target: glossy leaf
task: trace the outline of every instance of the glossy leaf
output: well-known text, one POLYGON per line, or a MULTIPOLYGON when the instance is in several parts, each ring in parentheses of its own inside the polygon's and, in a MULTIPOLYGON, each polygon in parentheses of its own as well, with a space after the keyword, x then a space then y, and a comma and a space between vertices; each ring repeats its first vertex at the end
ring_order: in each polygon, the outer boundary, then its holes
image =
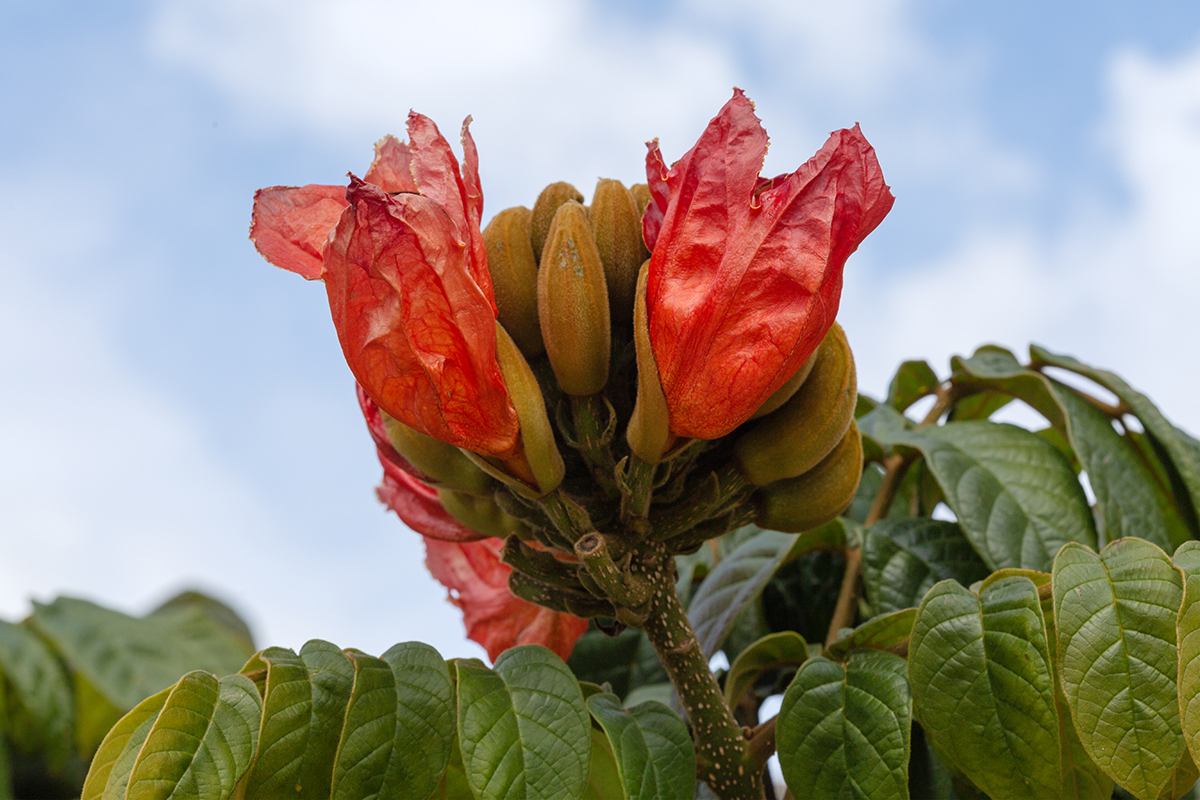
POLYGON ((1191 541, 1182 545, 1174 554, 1173 562, 1183 575, 1183 597, 1177 620, 1177 631, 1179 678, 1179 701, 1182 728, 1187 746, 1194 760, 1200 759, 1200 541, 1191 541))
POLYGON ((8 746, 20 753, 42 757, 54 768, 61 768, 70 756, 74 745, 74 704, 70 683, 61 662, 45 643, 26 627, 0 620, 0 697, 6 700, 0 707, 0 720, 8 746))
POLYGON ((410 642, 393 646, 378 659, 352 650, 347 653, 356 670, 333 774, 332 797, 353 800, 361 798, 409 797, 417 800, 430 796, 438 787, 450 758, 450 746, 455 732, 454 690, 447 667, 437 651, 425 644, 410 642))
POLYGON ((958 770, 993 798, 1057 798, 1061 787, 1058 719, 1055 712, 1052 667, 1037 587, 1027 577, 1011 575, 984 586, 979 596, 950 580, 936 584, 921 604, 909 644, 909 672, 916 714, 927 735, 958 770))
POLYGON ((1067 435, 1070 447, 1087 473, 1107 540, 1136 535, 1165 547, 1177 545, 1188 538, 1187 528, 1171 501, 1158 490, 1154 476, 1128 441, 1115 431, 1108 416, 1070 388, 1039 373, 1024 368, 1009 352, 995 348, 982 348, 970 359, 954 359, 957 372, 1012 394, 1038 410, 1067 435))
POLYGON ((35 603, 31 623, 61 654, 71 669, 82 673, 95 689, 122 711, 129 710, 146 697, 176 682, 186 671, 201 670, 221 675, 237 672, 251 654, 239 638, 201 609, 188 606, 162 610, 144 618, 136 618, 82 600, 60 597, 50 604, 35 603))
POLYGON ((581 796, 585 788, 590 760, 590 721, 577 681, 564 663, 549 651, 539 646, 521 646, 505 651, 496 661, 493 671, 467 659, 456 662, 458 681, 458 726, 464 769, 477 800, 523 797, 532 800, 572 800, 581 796))
POLYGON ((720 648, 723 641, 750 603, 757 599, 769 580, 782 565, 804 553, 820 547, 841 547, 845 540, 845 530, 840 519, 800 536, 765 530, 752 537, 723 559, 706 578, 691 600, 688 615, 706 657, 710 657, 720 648))
POLYGON ((254 683, 243 675, 233 675, 220 679, 208 673, 196 670, 183 677, 171 691, 139 751, 130 776, 126 796, 140 800, 192 797, 201 800, 226 800, 249 767, 257 742, 261 710, 261 700, 254 683))
POLYGON ((907 766, 909 761, 912 706, 904 660, 894 655, 876 651, 854 651, 845 665, 818 656, 803 664, 785 693, 778 718, 776 732, 780 762, 789 789, 796 798, 866 798, 872 800, 908 798, 907 766))
POLYGON ((808 659, 808 646, 803 637, 794 631, 783 631, 769 634, 757 640, 737 656, 725 677, 724 690, 727 704, 731 707, 736 707, 742 696, 764 672, 784 666, 798 666, 808 659))
POLYGON ((579 680, 599 683, 609 683, 614 693, 623 698, 630 690, 646 684, 667 681, 667 677, 648 639, 640 628, 628 628, 616 636, 610 636, 598 630, 590 630, 577 641, 567 664, 579 680))
POLYGON ((1171 424, 1151 400, 1133 388, 1120 377, 1108 371, 1090 367, 1069 356, 1054 354, 1034 344, 1029 350, 1033 359, 1077 373, 1094 381, 1111 392, 1131 409, 1141 422, 1147 433, 1153 436, 1165 451, 1178 474, 1194 511, 1200 513, 1200 444, 1195 439, 1171 424))
POLYGON ((623 708, 619 699, 613 694, 597 694, 588 699, 587 706, 592 715, 605 731, 615 757, 625 795, 628 800, 691 800, 696 779, 695 756, 692 740, 686 725, 678 715, 663 704, 651 701, 629 708, 623 708))
POLYGON ((926 593, 938 581, 953 578, 966 586, 987 576, 988 568, 976 553, 957 523, 920 517, 910 519, 881 521, 865 530, 863 538, 863 577, 868 598, 874 611, 880 614, 907 608, 915 608, 926 593))
POLYGON ((911 360, 902 363, 893 377, 889 386, 887 403, 901 413, 918 400, 937 391, 940 382, 935 372, 925 360, 911 360))
POLYGON ((1085 494, 1072 471, 1054 446, 1029 431, 1008 424, 974 421, 960 422, 898 433, 890 442, 919 449, 945 492, 946 501, 978 554, 990 568, 1019 567, 1048 570, 1059 547, 1068 542, 1094 544, 1096 536, 1085 494))
POLYGON ((614 753, 603 730, 594 727, 591 732, 591 758, 587 784, 582 800, 624 800, 625 796, 614 753))
POLYGON ((327 645, 344 664, 343 669, 332 674, 339 679, 341 691, 336 693, 335 708, 328 709, 328 698, 317 684, 317 680, 328 681, 319 666, 311 668, 304 658, 285 648, 269 648, 256 655, 243 669, 243 673, 255 678, 263 694, 263 709, 259 743, 253 765, 245 781, 243 791, 245 800, 268 800, 286 795, 304 800, 311 798, 328 798, 336 749, 352 684, 353 668, 341 651, 326 643, 311 643, 304 648, 311 654, 314 646, 327 645))
POLYGON ((1176 616, 1182 600, 1181 577, 1162 550, 1143 540, 1125 539, 1110 544, 1099 555, 1077 544, 1064 547, 1054 562, 1053 588, 1060 681, 1081 743, 1097 765, 1138 798, 1155 798, 1174 771, 1184 747, 1177 690, 1176 616))
POLYGON ((138 754, 160 712, 171 693, 171 689, 165 689, 140 703, 114 725, 102 742, 93 759, 81 793, 81 800, 124 800, 129 778, 138 754))
POLYGON ((825 656, 835 660, 844 660, 848 654, 857 649, 885 650, 901 656, 906 655, 907 649, 917 610, 913 608, 908 608, 875 617, 841 636, 826 649, 825 656))

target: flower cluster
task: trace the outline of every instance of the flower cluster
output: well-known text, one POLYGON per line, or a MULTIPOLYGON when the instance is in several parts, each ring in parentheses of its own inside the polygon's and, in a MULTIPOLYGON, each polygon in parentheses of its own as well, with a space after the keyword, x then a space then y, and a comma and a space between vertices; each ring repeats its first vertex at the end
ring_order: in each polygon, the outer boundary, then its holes
POLYGON ((251 238, 268 262, 325 284, 338 339, 358 385, 360 403, 385 473, 379 497, 426 540, 427 564, 463 610, 469 634, 495 656, 514 643, 543 642, 565 657, 591 617, 611 628, 645 619, 645 582, 661 577, 664 560, 749 521, 787 531, 810 528, 842 510, 856 487, 863 457, 852 418, 855 392, 852 354, 836 321, 845 261, 893 204, 874 152, 857 128, 835 132, 814 157, 794 172, 768 179, 759 176, 768 140, 747 99, 737 90, 692 148, 669 169, 656 143, 649 144, 646 185, 600 181, 590 204, 569 184, 549 185, 532 207, 502 210, 484 230, 476 147, 464 123, 461 164, 431 119, 412 113, 406 142, 384 138, 366 175, 343 186, 274 187, 256 193, 251 238))

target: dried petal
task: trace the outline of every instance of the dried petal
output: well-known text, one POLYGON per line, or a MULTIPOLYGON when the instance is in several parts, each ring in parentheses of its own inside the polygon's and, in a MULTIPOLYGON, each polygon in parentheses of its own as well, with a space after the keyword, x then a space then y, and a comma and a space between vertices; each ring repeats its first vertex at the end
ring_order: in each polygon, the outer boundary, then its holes
POLYGON ((411 151, 407 143, 398 140, 391 135, 387 135, 375 145, 376 157, 363 179, 376 185, 388 192, 418 192, 417 186, 412 174, 411 151))
POLYGON ((384 469, 383 483, 375 490, 379 500, 396 513, 409 528, 430 540, 453 542, 471 542, 487 536, 467 527, 450 515, 440 504, 436 490, 422 483, 394 464, 381 458, 384 469))
POLYGON ((670 198, 650 263, 647 297, 651 339, 670 413, 672 431, 681 436, 711 439, 724 435, 743 422, 800 367, 822 339, 837 315, 845 260, 891 208, 892 200, 872 149, 857 128, 835 132, 817 154, 794 173, 765 181, 758 176, 768 141, 749 101, 737 91, 689 152, 667 174, 670 198))
POLYGON ((539 644, 547 647, 565 660, 570 654, 576 640, 588 629, 586 620, 544 608, 515 597, 508 591, 507 584, 511 568, 499 561, 503 543, 500 539, 492 538, 469 543, 452 543, 426 538, 426 565, 435 578, 450 590, 450 601, 462 609, 468 637, 484 646, 493 662, 505 649, 524 644, 539 644))
POLYGON ((323 273, 322 254, 330 233, 347 205, 344 186, 309 185, 302 187, 273 187, 259 190, 255 193, 250 236, 260 254, 273 265, 296 273, 309 280, 321 278, 323 273))
POLYGON ((495 358, 495 324, 492 306, 468 270, 467 249, 459 243, 453 220, 436 201, 414 193, 391 195, 352 176, 347 195, 352 204, 344 211, 325 254, 325 279, 335 326, 350 368, 367 393, 392 417, 449 444, 490 455, 506 454, 514 448, 519 426, 495 358))

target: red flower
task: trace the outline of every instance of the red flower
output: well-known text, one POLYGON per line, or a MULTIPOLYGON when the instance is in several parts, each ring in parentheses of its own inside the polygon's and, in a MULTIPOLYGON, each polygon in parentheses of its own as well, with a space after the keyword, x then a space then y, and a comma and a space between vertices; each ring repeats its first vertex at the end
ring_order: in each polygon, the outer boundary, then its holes
POLYGON ((565 660, 569 657, 576 641, 587 629, 588 621, 538 606, 511 595, 506 585, 512 569, 498 560, 503 544, 496 537, 468 543, 455 543, 426 538, 426 564, 430 571, 450 592, 450 601, 462 609, 468 637, 484 646, 493 662, 505 649, 521 644, 542 644, 565 660))
POLYGON ((482 206, 475 147, 466 123, 463 128, 464 167, 461 172, 448 143, 428 117, 411 113, 408 124, 411 146, 386 137, 377 147, 377 156, 364 181, 352 176, 348 189, 317 185, 264 189, 256 194, 251 237, 262 255, 275 265, 326 283, 334 323, 348 364, 363 389, 387 414, 437 439, 481 454, 508 458, 518 449, 518 422, 496 359, 495 304, 479 225, 482 206))
POLYGON ((820 343, 837 315, 845 260, 889 212, 893 201, 872 148, 857 128, 835 132, 815 156, 793 173, 766 180, 759 176, 768 139, 743 92, 739 89, 708 126, 694 147, 668 171, 655 142, 649 144, 646 173, 653 200, 643 220, 643 233, 652 251, 646 292, 650 337, 669 411, 671 431, 678 436, 711 439, 721 437, 748 419, 774 391, 789 379, 820 343))

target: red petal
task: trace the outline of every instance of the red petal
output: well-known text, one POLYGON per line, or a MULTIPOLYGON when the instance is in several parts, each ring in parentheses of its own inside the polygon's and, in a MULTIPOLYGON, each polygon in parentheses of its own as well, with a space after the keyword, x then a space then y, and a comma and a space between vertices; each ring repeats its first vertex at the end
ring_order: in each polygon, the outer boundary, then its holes
POLYGON ((450 590, 450 601, 462 609, 468 637, 484 646, 493 661, 504 651, 516 645, 540 643, 564 659, 568 658, 576 641, 587 629, 588 621, 535 605, 511 595, 506 587, 511 568, 499 561, 502 541, 494 538, 468 543, 449 543, 426 538, 426 565, 435 578, 450 590))
POLYGON ((670 191, 666 179, 668 171, 660 151, 657 139, 647 143, 648 150, 646 158, 647 186, 651 195, 651 200, 643 216, 643 237, 648 249, 653 251, 659 235, 669 199, 670 191))
POLYGON ((765 181, 757 177, 767 140, 748 100, 738 91, 710 124, 697 144, 669 173, 670 201, 650 266, 647 294, 651 338, 675 434, 711 440, 722 436, 747 419, 800 366, 824 336, 837 314, 845 260, 888 211, 892 201, 873 151, 857 130, 836 132, 814 157, 793 174, 765 181))
POLYGON ((409 528, 425 537, 450 542, 468 542, 484 538, 486 536, 467 527, 450 515, 441 505, 436 491, 402 470, 399 466, 381 457, 381 462, 384 468, 383 483, 375 490, 379 500, 398 515, 409 528))
POLYGON ((508 454, 515 445, 519 426, 495 357, 495 324, 492 308, 467 269, 465 248, 457 242, 452 221, 434 200, 413 194, 391 195, 354 177, 346 194, 354 202, 345 210, 325 254, 326 282, 334 324, 350 368, 367 393, 390 416, 447 443, 489 455, 508 454))
POLYGON ((375 145, 376 155, 375 159, 364 177, 365 181, 376 185, 388 192, 418 192, 417 186, 412 174, 410 147, 388 134, 375 145))
POLYGON ((296 273, 309 280, 322 278, 322 253, 330 234, 347 204, 344 188, 339 186, 309 185, 302 187, 275 187, 259 190, 255 193, 250 236, 260 254, 273 265, 296 273))
POLYGON ((493 309, 493 314, 497 314, 490 274, 487 269, 486 253, 480 229, 483 197, 479 185, 477 152, 468 128, 470 117, 464 122, 462 136, 464 151, 464 170, 461 178, 458 163, 448 143, 430 118, 410 111, 408 127, 411 144, 413 174, 421 194, 433 200, 443 208, 453 222, 457 233, 457 241, 468 246, 468 268, 493 309))
POLYGON ((382 464, 391 463, 417 480, 426 483, 434 483, 433 479, 419 471, 396 450, 388 436, 380 409, 360 385, 356 383, 357 397, 371 436, 376 446, 378 456, 382 464))

